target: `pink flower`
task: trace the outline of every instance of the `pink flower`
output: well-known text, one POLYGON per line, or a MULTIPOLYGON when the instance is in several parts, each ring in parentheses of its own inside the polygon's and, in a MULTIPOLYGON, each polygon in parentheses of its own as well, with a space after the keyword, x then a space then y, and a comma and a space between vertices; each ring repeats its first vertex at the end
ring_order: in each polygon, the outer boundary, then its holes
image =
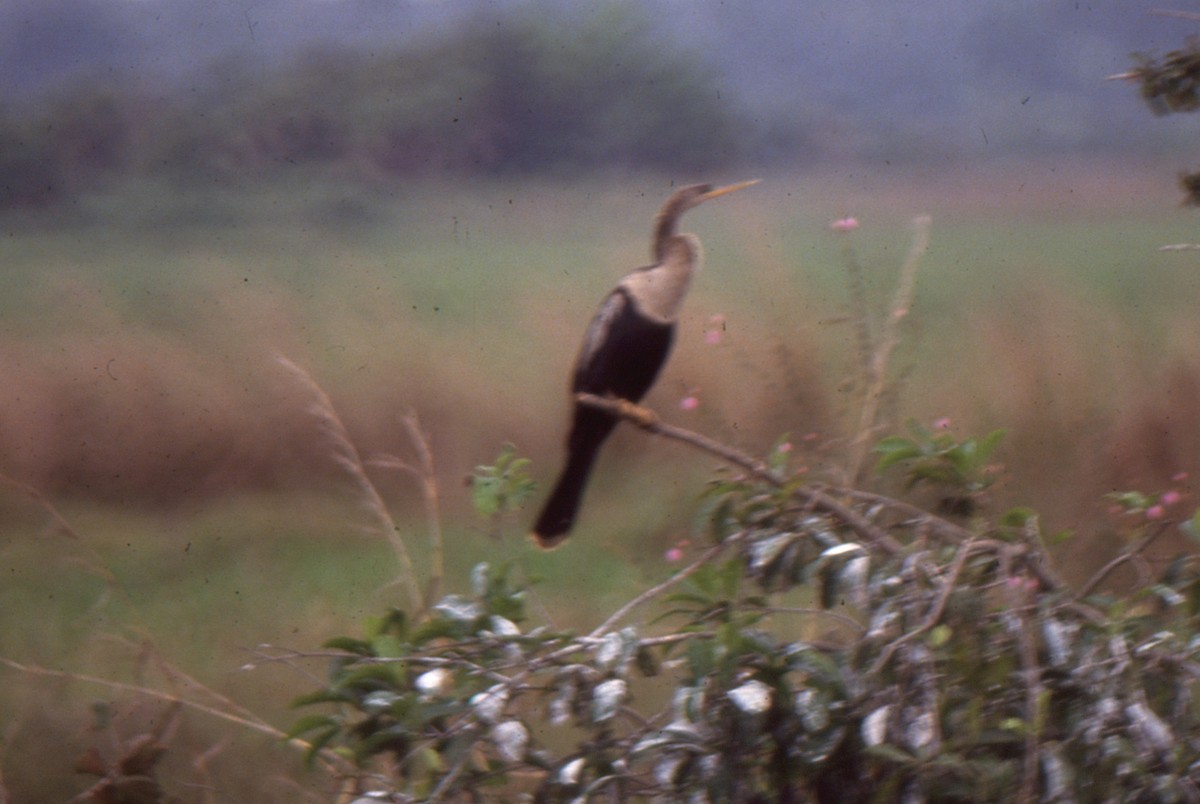
POLYGON ((1006 580, 1006 585, 1011 589, 1018 591, 1023 591, 1032 592, 1037 590, 1039 584, 1036 578, 1021 576, 1009 576, 1006 580))
POLYGON ((949 430, 953 424, 949 417, 941 417, 933 421, 933 429, 938 430, 949 430))
POLYGON ((726 328, 724 315, 719 313, 711 316, 708 321, 705 333, 705 338, 707 344, 714 345, 720 343, 726 328))
POLYGON ((834 221, 829 224, 832 230, 840 232, 848 232, 856 229, 860 226, 858 219, 854 217, 848 216, 834 221))
POLYGON ((1175 474, 1171 477, 1171 481, 1176 483, 1180 483, 1186 481, 1189 476, 1188 472, 1182 471, 1175 474))
POLYGON ((1165 510, 1162 504, 1156 504, 1146 509, 1145 514, 1146 518, 1150 520, 1155 520, 1162 519, 1165 515, 1165 510))
POLYGON ((1159 501, 1161 506, 1170 506, 1179 503, 1182 499, 1182 494, 1176 490, 1171 490, 1162 494, 1159 501))
POLYGON ((793 445, 789 442, 783 442, 777 447, 777 451, 781 453, 788 453, 792 451, 793 445))
POLYGON ((687 396, 680 400, 679 405, 680 409, 686 411, 692 411, 698 408, 700 404, 699 399, 693 394, 687 396))
POLYGON ((674 546, 667 549, 664 553, 664 558, 667 562, 676 563, 682 560, 685 555, 685 550, 690 544, 690 539, 684 538, 677 541, 674 546))

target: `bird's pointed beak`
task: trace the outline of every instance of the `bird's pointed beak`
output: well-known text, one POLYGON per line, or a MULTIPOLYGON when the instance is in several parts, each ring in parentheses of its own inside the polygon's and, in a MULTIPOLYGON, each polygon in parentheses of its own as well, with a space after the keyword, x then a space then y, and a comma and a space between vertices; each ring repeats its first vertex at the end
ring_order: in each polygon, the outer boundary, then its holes
POLYGON ((699 197, 699 201, 705 201, 749 187, 759 183, 761 179, 755 179, 730 185, 719 187, 709 191, 699 197))

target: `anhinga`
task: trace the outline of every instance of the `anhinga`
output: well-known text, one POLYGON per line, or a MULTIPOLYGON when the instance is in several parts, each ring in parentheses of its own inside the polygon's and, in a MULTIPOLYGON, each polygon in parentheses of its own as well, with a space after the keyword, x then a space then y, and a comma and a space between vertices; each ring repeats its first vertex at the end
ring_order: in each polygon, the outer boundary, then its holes
MULTIPOLYGON (((630 272, 605 299, 586 331, 573 373, 572 394, 587 393, 638 403, 654 382, 669 353, 678 314, 692 278, 702 263, 702 248, 696 235, 676 232, 681 214, 708 200, 758 183, 754 180, 717 188, 704 184, 683 187, 671 195, 656 216, 652 246, 653 264, 630 272)), ((616 416, 576 400, 568 439, 566 464, 532 531, 537 544, 550 549, 565 539, 574 522, 588 477, 600 447, 618 423, 616 416)))

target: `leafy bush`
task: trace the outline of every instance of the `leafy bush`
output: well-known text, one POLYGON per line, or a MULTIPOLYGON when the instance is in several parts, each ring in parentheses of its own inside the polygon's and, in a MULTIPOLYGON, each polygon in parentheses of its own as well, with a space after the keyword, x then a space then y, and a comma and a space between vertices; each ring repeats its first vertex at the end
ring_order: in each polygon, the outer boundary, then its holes
MULTIPOLYGON (((415 618, 396 610, 372 622, 364 638, 335 638, 326 646, 336 651, 328 685, 296 703, 333 710, 299 719, 290 735, 308 738, 313 754, 333 749, 364 767, 360 792, 374 791, 391 800, 477 800, 487 788, 504 800, 524 790, 537 800, 846 801, 1188 801, 1200 787, 1200 711, 1195 702, 1200 594, 1194 557, 1181 557, 1131 601, 1092 594, 1114 567, 1137 556, 1165 527, 1160 521, 1139 526, 1134 545, 1077 594, 1057 577, 1033 513, 1020 509, 970 529, 889 498, 848 489, 813 489, 782 472, 761 466, 713 482, 702 500, 712 544, 691 564, 583 636, 528 623, 524 590, 504 567, 476 567, 471 597, 447 596, 415 618), (664 704, 639 691, 642 677, 665 675, 674 691, 664 704), (624 624, 636 605, 659 607, 647 626, 624 624), (794 606, 796 589, 808 589, 815 605, 794 606)), ((943 446, 948 455, 977 450, 969 440, 943 446)), ((883 462, 896 463, 895 441, 883 442, 883 462)), ((972 482, 938 478, 967 494, 972 482)), ((923 455, 906 461, 923 477, 923 455)))

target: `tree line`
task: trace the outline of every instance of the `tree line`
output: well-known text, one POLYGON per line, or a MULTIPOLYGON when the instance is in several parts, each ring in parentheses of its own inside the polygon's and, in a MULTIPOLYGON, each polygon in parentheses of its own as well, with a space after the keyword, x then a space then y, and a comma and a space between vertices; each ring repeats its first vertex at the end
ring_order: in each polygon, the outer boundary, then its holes
POLYGON ((700 52, 664 44, 634 12, 610 9, 571 25, 526 14, 469 21, 441 35, 401 44, 389 52, 357 52, 346 49, 313 49, 275 69, 252 68, 233 59, 216 65, 190 91, 167 96, 113 81, 111 75, 82 77, 29 105, 0 107, 0 208, 51 205, 120 179, 151 177, 182 185, 259 181, 310 167, 333 179, 374 181, 433 174, 531 174, 621 168, 684 171, 710 169, 745 157, 754 146, 743 134, 753 127, 700 52))

